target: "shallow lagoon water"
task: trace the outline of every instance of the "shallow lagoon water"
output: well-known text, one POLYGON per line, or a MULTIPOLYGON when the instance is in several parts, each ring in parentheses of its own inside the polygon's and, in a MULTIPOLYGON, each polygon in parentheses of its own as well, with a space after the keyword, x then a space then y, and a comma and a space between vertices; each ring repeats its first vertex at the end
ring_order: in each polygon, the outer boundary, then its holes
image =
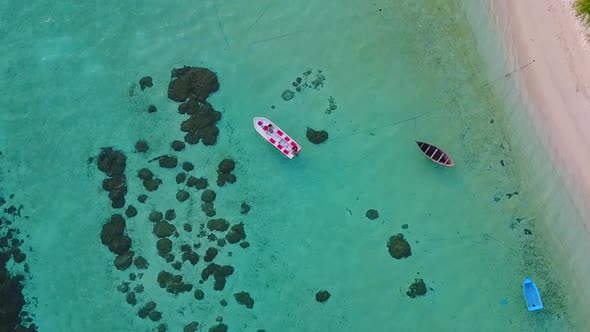
MULTIPOLYGON (((322 2, 288 3, 224 1, 117 4, 9 5, 3 20, 2 89, 2 191, 8 205, 23 205, 22 218, 11 216, 22 233, 29 266, 24 291, 39 331, 149 331, 164 323, 172 332, 195 320, 203 331, 215 326, 220 315, 231 331, 386 331, 395 327, 410 331, 443 330, 487 331, 568 330, 578 326, 577 317, 568 314, 567 289, 552 266, 551 252, 542 245, 548 241, 540 222, 544 214, 530 182, 537 179, 520 162, 513 122, 505 102, 519 95, 486 82, 505 74, 503 58, 493 65, 483 55, 482 36, 493 31, 474 31, 472 23, 485 13, 456 1, 432 1, 419 5, 411 1, 366 3, 351 0, 330 4, 322 2), (193 266, 185 262, 179 273, 158 256, 149 213, 174 208, 179 236, 171 238, 177 255, 181 244, 200 242, 199 255, 215 243, 181 229, 187 221, 196 229, 208 220, 201 210, 200 193, 193 191, 189 200, 181 204, 174 197, 179 188, 174 179, 179 170, 162 169, 147 160, 171 152, 196 166, 190 174, 207 177, 216 194, 216 216, 234 223, 244 222, 249 248, 226 244, 215 261, 236 268, 222 291, 213 291, 212 280, 198 284, 205 262, 193 266), (221 89, 207 99, 222 114, 218 143, 213 146, 194 145, 179 153, 170 150, 170 142, 185 135, 178 129, 184 118, 166 94, 171 70, 185 65, 207 67, 217 74, 221 89), (101 185, 104 176, 90 159, 109 145, 127 155, 128 202, 138 208, 138 215, 127 219, 127 233, 133 240, 132 249, 149 261, 149 269, 117 271, 113 265, 114 256, 100 241, 101 227, 114 211, 101 185), (251 119, 256 115, 270 118, 303 145, 300 158, 286 160, 254 132, 251 119), (203 290, 206 298, 198 302, 191 291, 174 296, 159 287, 156 280, 160 270, 183 274, 184 280, 203 290), (522 280, 526 274, 536 280, 545 296, 546 311, 528 314, 522 295, 522 280), (440 168, 422 156, 413 140, 432 142, 454 157, 456 168, 440 168), (142 205, 134 198, 146 192, 134 172, 148 166, 164 182, 142 205), (412 256, 396 261, 387 252, 388 237, 402 232, 412 247, 412 256), (237 183, 215 186, 217 164, 224 158, 235 159, 237 183), (116 288, 132 273, 144 273, 130 284, 145 286, 133 307, 116 288), (298 76, 309 82, 323 76, 323 84, 297 92, 292 100, 284 101, 280 96, 298 76), (137 311, 148 301, 155 301, 163 319, 157 322, 138 318, 137 311), (330 138, 318 146, 305 138, 306 127, 328 130, 330 138), (405 293, 415 278, 422 278, 429 289, 425 295, 410 299, 405 293), (251 309, 236 303, 233 293, 248 291, 256 303, 251 309), (147 139, 151 149, 145 154, 134 152, 137 139, 147 139), (153 76, 154 86, 141 91, 137 81, 145 75, 153 76), (314 294, 325 289, 332 295, 326 303, 317 303, 314 294), (378 209, 380 217, 372 221, 365 217, 367 209, 378 209), (247 215, 240 214, 240 204, 245 201, 252 207, 247 215), (331 97, 338 109, 326 113, 331 97), (159 108, 154 114, 145 111, 151 103, 159 108)), ((10 271, 22 271, 22 265, 10 262, 10 271)))

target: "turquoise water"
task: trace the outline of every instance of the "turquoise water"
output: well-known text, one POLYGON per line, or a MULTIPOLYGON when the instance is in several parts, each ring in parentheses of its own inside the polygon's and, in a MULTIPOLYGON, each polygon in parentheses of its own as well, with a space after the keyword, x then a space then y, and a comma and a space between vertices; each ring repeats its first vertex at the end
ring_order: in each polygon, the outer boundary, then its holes
POLYGON ((505 101, 518 95, 485 83, 504 74, 504 58, 486 59, 482 39, 493 45, 492 30, 472 30, 473 22, 489 20, 471 4, 442 0, 419 4, 412 1, 370 3, 348 0, 337 2, 288 3, 227 1, 198 3, 182 1, 122 4, 116 2, 33 5, 4 5, 1 64, 1 184, 5 207, 22 205, 21 216, 6 214, 20 231, 29 272, 11 259, 8 270, 25 274, 25 307, 41 331, 153 331, 164 324, 168 331, 178 331, 194 320, 204 332, 222 322, 232 331, 388 331, 394 328, 410 331, 448 330, 469 331, 563 331, 580 329, 581 319, 569 309, 574 291, 562 280, 562 271, 555 267, 544 217, 563 206, 546 206, 533 189, 541 187, 517 150, 528 143, 515 138, 515 121, 505 101), (215 146, 189 145, 181 152, 172 151, 169 143, 183 139, 178 103, 166 98, 171 69, 186 65, 209 68, 217 74, 221 88, 207 99, 222 114, 215 146), (101 229, 111 214, 126 211, 112 208, 101 183, 105 177, 95 163, 101 148, 111 146, 127 155, 128 202, 138 209, 137 217, 126 218, 126 233, 132 240, 131 250, 147 259, 150 268, 139 271, 134 265, 121 272, 113 266, 114 255, 101 242, 101 229), (163 169, 149 159, 168 153, 195 165, 190 175, 207 178, 216 195, 216 217, 244 225, 249 247, 212 242, 197 232, 209 219, 201 210, 200 192, 174 181, 181 168, 163 169), (178 237, 171 236, 174 254, 179 258, 181 244, 202 244, 196 251, 202 258, 196 266, 184 262, 179 272, 158 255, 150 212, 175 209, 178 237), (264 142, 251 127, 254 115, 271 118, 302 145, 301 157, 289 161, 264 142), (205 251, 212 246, 220 251, 214 262, 235 267, 222 292, 213 289, 213 279, 199 284, 205 251), (546 310, 532 314, 526 311, 521 284, 526 274, 536 280, 544 296, 546 310), (432 142, 451 154, 457 166, 443 169, 422 156, 413 139, 432 142), (181 275, 194 289, 174 296, 158 286, 157 279, 161 270, 181 275), (412 256, 397 261, 386 251, 388 238, 402 232, 411 246, 412 256), (298 76, 312 81, 321 75, 326 79, 317 89, 305 88, 287 102, 280 97, 298 76), (235 160, 236 183, 216 186, 217 166, 225 157, 235 160), (164 182, 155 192, 146 192, 136 173, 147 166, 164 182), (318 146, 305 138, 306 127, 328 130, 330 139, 318 146), (118 289, 122 282, 144 286, 132 306, 118 289), (138 318, 138 311, 150 300, 163 315, 159 321, 138 318), (415 278, 424 279, 427 294, 412 299, 405 294, 415 278), (245 291, 254 299, 253 309, 237 304, 233 294, 245 291), (151 146, 147 153, 135 153, 134 144, 144 138, 151 146), (141 91, 138 80, 147 74, 153 78, 153 87, 141 91), (186 202, 178 202, 175 195, 182 187, 192 195, 186 202), (316 292, 326 290, 332 295, 324 304, 316 301, 316 292), (369 208, 378 210, 379 218, 371 221, 364 215, 369 208), (242 201, 252 206, 247 215, 240 212, 242 201), (140 193, 149 195, 144 205, 135 199, 140 193), (197 288, 205 292, 202 301, 192 295, 197 288), (327 113, 331 98, 338 108, 327 113), (146 111, 151 103, 159 110, 153 114, 146 111), (183 231, 184 223, 192 224, 193 232, 183 231))

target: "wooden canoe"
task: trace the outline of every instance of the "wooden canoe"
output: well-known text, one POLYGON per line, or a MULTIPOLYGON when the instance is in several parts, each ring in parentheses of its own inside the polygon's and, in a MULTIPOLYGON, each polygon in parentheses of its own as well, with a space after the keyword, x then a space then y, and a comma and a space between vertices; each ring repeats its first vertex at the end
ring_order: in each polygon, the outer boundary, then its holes
POLYGON ((425 142, 419 141, 415 141, 418 146, 423 153, 427 157, 434 162, 442 166, 448 167, 452 167, 455 165, 453 161, 449 155, 437 147, 431 144, 425 142))

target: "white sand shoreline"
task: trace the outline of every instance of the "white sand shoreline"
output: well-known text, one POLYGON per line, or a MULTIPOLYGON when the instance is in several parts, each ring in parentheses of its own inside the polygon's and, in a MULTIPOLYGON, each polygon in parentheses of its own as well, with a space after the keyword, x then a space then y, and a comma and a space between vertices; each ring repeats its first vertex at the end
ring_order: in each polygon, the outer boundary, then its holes
POLYGON ((534 59, 536 64, 520 74, 521 81, 520 87, 528 97, 528 112, 548 149, 552 158, 564 179, 568 182, 568 188, 572 193, 577 206, 584 218, 587 231, 590 235, 590 205, 583 204, 590 196, 590 150, 583 147, 590 142, 590 130, 586 130, 585 126, 590 123, 590 48, 585 40, 585 31, 572 6, 573 0, 562 1, 556 0, 500 0, 491 2, 492 9, 500 25, 504 25, 505 40, 511 41, 513 45, 508 45, 516 63, 524 63, 534 59))
MULTIPOLYGON (((550 220, 556 227, 568 227, 570 233, 577 233, 577 242, 589 243, 590 237, 590 205, 586 202, 590 197, 590 148, 586 147, 590 141, 590 129, 585 128, 590 125, 590 45, 588 41, 588 30, 576 14, 573 6, 574 0, 493 0, 488 2, 497 26, 513 64, 520 64, 535 60, 535 64, 518 74, 517 85, 525 99, 528 117, 545 147, 577 211, 573 213, 580 216, 579 220, 550 220)), ((573 239, 559 238, 553 240, 561 241, 561 255, 567 257, 569 262, 563 264, 569 271, 565 273, 572 285, 581 291, 576 295, 582 298, 590 292, 586 282, 590 264, 586 262, 584 255, 574 251, 585 251, 586 243, 566 243, 573 239)), ((547 189, 549 195, 547 198, 550 202, 555 189, 547 189)))

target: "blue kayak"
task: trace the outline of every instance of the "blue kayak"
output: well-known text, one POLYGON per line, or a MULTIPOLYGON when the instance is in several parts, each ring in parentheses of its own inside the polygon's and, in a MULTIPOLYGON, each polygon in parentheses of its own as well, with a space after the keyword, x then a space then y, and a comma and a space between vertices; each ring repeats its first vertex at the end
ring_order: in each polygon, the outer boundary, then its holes
POLYGON ((537 287, 533 281, 526 276, 523 283, 523 288, 525 300, 527 304, 528 311, 534 311, 538 310, 543 309, 543 306, 540 294, 537 287))

